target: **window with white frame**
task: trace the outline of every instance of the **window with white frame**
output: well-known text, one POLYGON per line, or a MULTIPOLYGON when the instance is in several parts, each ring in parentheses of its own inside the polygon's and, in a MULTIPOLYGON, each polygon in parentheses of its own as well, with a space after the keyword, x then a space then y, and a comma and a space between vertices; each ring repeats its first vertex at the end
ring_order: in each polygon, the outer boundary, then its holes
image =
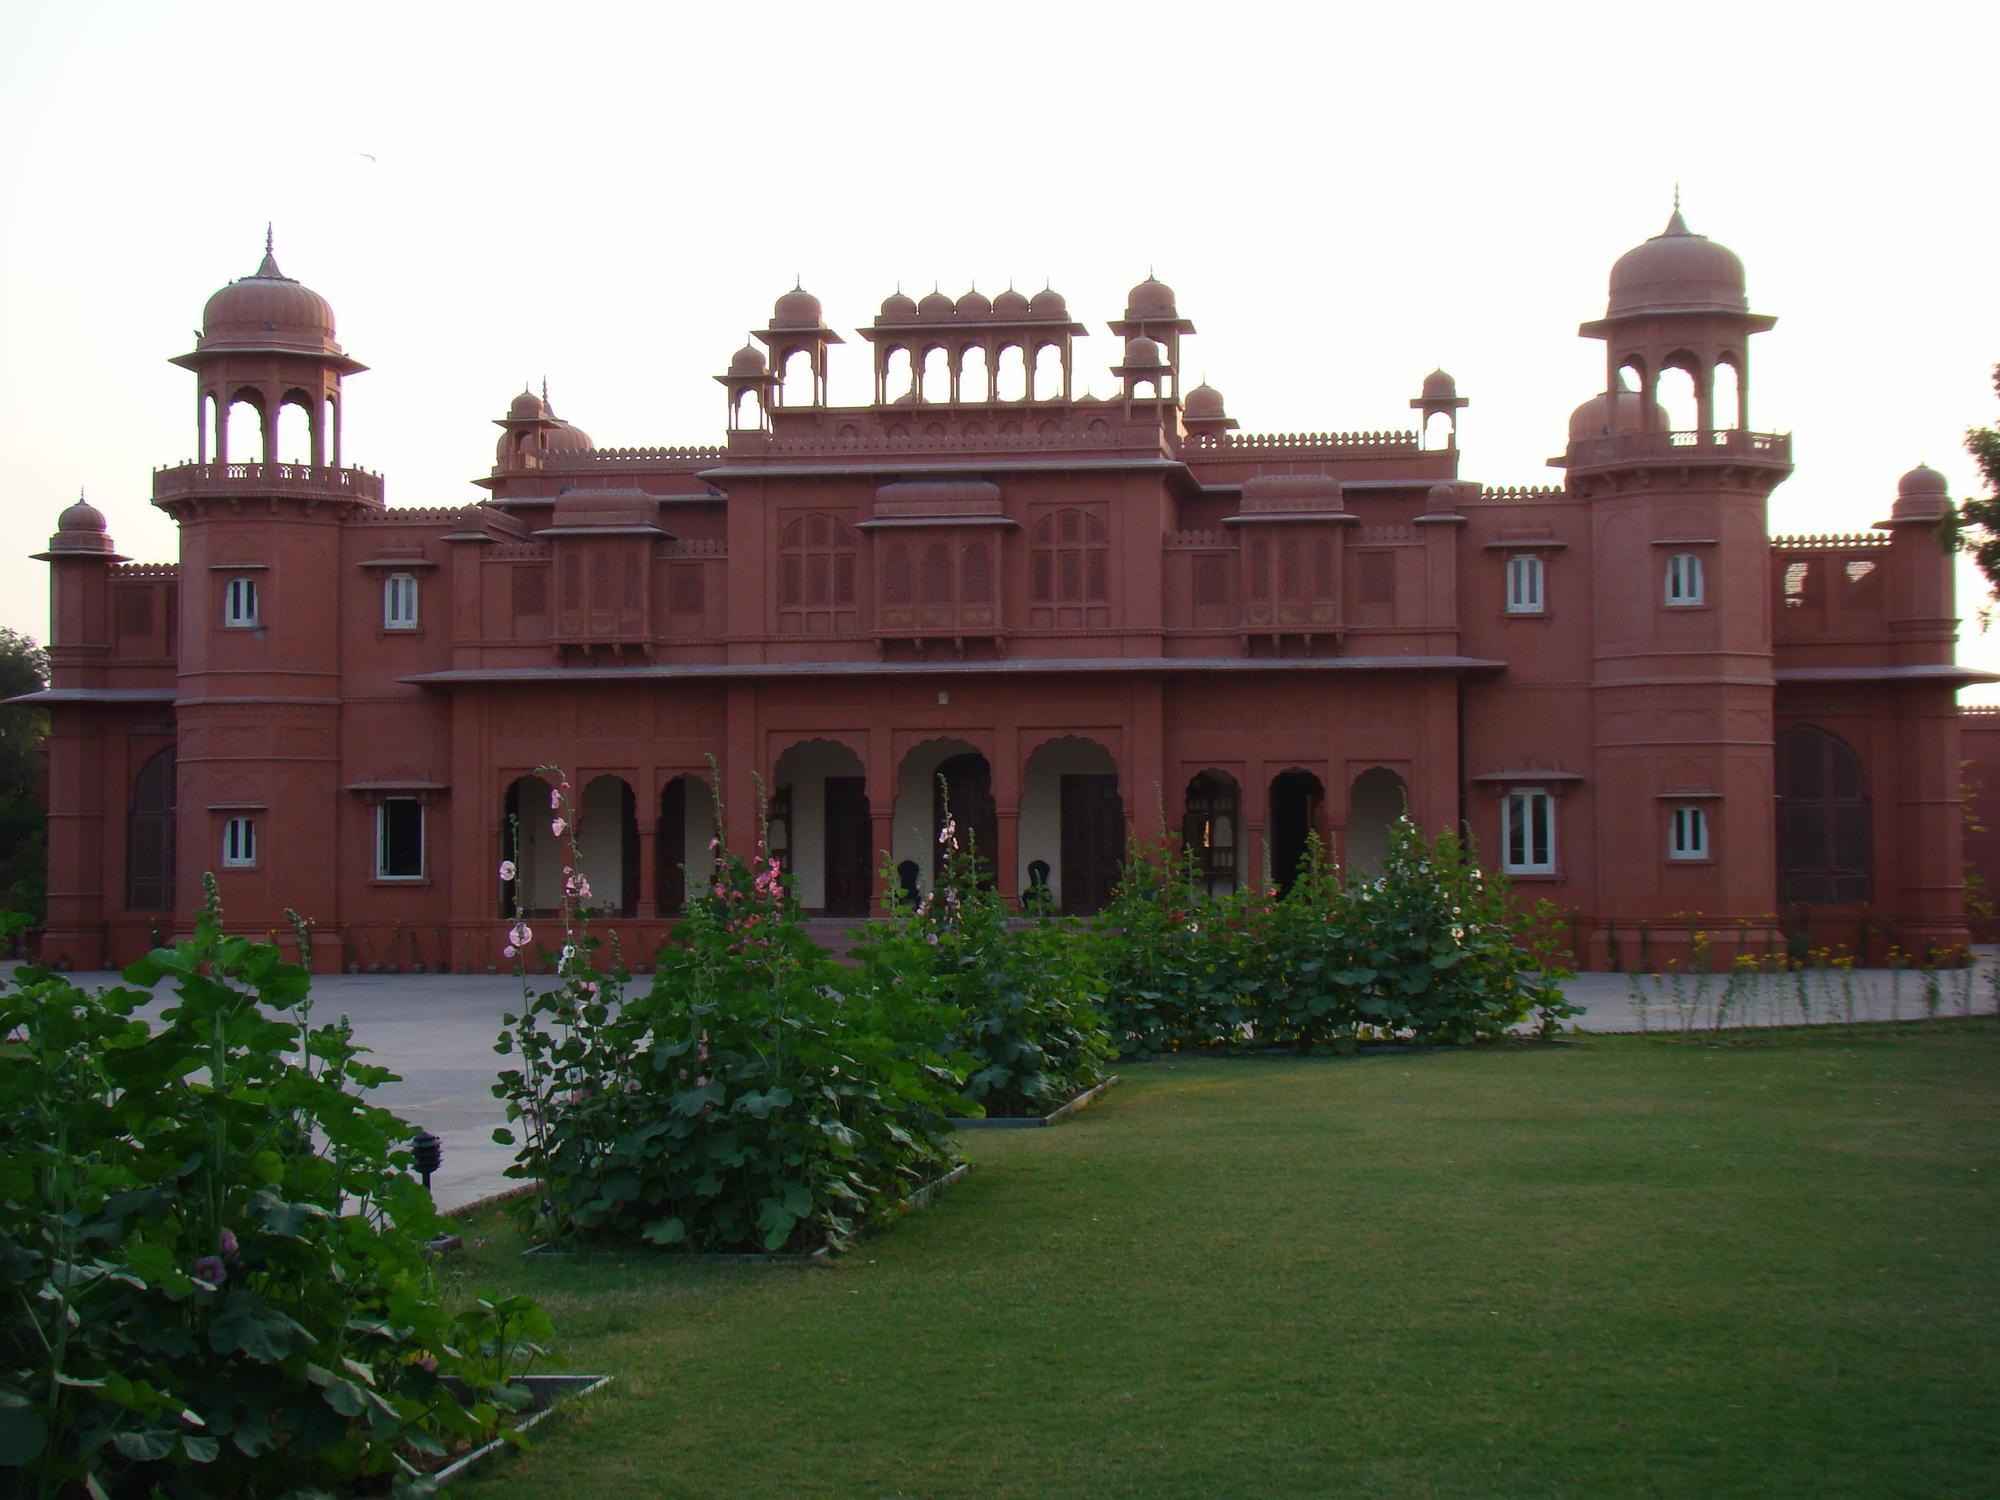
POLYGON ((1512 614, 1541 614, 1544 608, 1544 565, 1541 557, 1533 554, 1516 554, 1507 560, 1507 613, 1512 614))
POLYGON ((222 865, 226 868, 253 868, 257 862, 254 818, 246 814, 226 818, 223 831, 222 865))
POLYGON ((1677 860, 1705 860, 1709 858, 1709 830, 1706 810, 1698 804, 1676 805, 1671 812, 1670 858, 1677 860))
POLYGON ((259 604, 257 582, 254 577, 239 576, 227 579, 224 595, 224 624, 229 627, 253 627, 259 624, 259 604))
POLYGON ((376 878, 381 879, 421 879, 425 872, 425 822, 423 805, 416 798, 387 798, 376 806, 376 878))
POLYGON ((1666 605, 1677 606, 1698 605, 1704 603, 1704 592, 1702 563, 1699 554, 1684 552, 1670 555, 1667 560, 1665 599, 1666 605))
POLYGON ((395 573, 384 578, 383 611, 384 628, 390 630, 415 630, 418 624, 418 580, 413 574, 395 573))
POLYGON ((1554 799, 1545 788, 1525 787, 1508 792, 1504 805, 1503 868, 1510 873, 1551 873, 1555 872, 1554 799))

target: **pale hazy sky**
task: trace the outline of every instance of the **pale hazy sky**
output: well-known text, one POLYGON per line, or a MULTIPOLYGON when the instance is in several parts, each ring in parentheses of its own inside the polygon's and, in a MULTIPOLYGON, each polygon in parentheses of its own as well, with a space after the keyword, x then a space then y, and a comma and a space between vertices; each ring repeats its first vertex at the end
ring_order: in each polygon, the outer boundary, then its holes
MULTIPOLYGON (((1602 387, 1602 348, 1574 331, 1602 310, 1611 262, 1663 226, 1678 179, 1689 224, 1742 256, 1753 308, 1780 318, 1752 347, 1751 425, 1793 432, 1797 471, 1772 504, 1778 532, 1857 530, 1886 515, 1900 473, 1928 460, 1962 497, 1977 484, 1962 432, 2000 419, 1989 372, 2000 359, 2000 200, 1993 183, 1992 59, 2000 53, 2000 7, 1989 5, 1091 5, 469 5, 12 5, 0 61, 0 406, 9 440, 0 452, 0 623, 46 636, 46 566, 30 561, 79 487, 106 513, 120 550, 142 561, 174 558, 174 526, 149 506, 149 469, 194 455, 192 377, 165 360, 188 349, 209 293, 256 268, 269 219, 283 270, 331 299, 346 350, 373 368, 349 383, 346 460, 385 472, 392 505, 442 505, 474 498, 510 394, 547 375, 557 410, 606 445, 719 442, 725 403, 713 376, 798 274, 850 341, 834 352, 833 398, 866 399, 867 347, 851 337, 889 291, 1056 286, 1091 332, 1078 357, 1089 388, 1108 394, 1125 289, 1155 267, 1201 330, 1183 349, 1189 383, 1206 375, 1250 431, 1404 428, 1422 375, 1442 363, 1471 402, 1460 427, 1465 476, 1490 484, 1552 483, 1570 408, 1602 387)), ((2000 669, 2000 640, 1968 619, 1961 659, 2000 669)), ((1982 599, 1968 572, 1960 607, 1969 618, 1982 599)))

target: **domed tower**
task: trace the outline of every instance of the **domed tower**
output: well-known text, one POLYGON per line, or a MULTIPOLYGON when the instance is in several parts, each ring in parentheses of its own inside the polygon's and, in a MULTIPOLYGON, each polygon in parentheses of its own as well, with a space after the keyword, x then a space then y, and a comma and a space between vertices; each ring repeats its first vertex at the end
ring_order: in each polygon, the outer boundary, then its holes
POLYGON ((1572 413, 1564 455, 1569 494, 1590 507, 1590 627, 1594 770, 1578 801, 1590 809, 1603 920, 1615 925, 1678 911, 1702 911, 1715 920, 1768 914, 1776 903, 1769 493, 1790 473, 1788 437, 1747 431, 1749 340, 1776 320, 1749 310, 1742 263, 1729 249, 1689 230, 1677 203, 1664 231, 1619 257, 1611 272, 1606 313, 1579 331, 1606 344, 1605 391, 1572 413), (1673 432, 1659 398, 1663 371, 1682 370, 1694 389, 1694 427, 1673 432), (1676 852, 1662 818, 1661 807, 1696 808, 1703 834, 1676 852), (1721 369, 1735 375, 1735 395, 1718 421, 1715 394, 1721 369))
POLYGON ((1218 447, 1224 442, 1226 433, 1239 427, 1238 421, 1227 414, 1223 394, 1204 380, 1185 394, 1182 405, 1182 424, 1189 435, 1198 445, 1218 447))
POLYGON ((208 299, 195 350, 171 361, 197 374, 197 460, 206 464, 212 451, 216 463, 278 462, 279 416, 285 406, 302 407, 308 423, 311 468, 342 465, 342 378, 367 368, 345 354, 336 340, 334 314, 326 299, 279 271, 268 229, 266 249, 258 269, 250 276, 231 282, 208 299), (254 418, 260 431, 231 430, 247 418, 254 418))
POLYGON ((1439 367, 1424 378, 1419 397, 1410 401, 1410 407, 1420 413, 1419 444, 1425 446, 1432 417, 1443 415, 1449 420, 1446 448, 1455 450, 1457 446, 1457 413, 1470 403, 1457 392, 1454 378, 1439 367))
POLYGON ((838 334, 824 324, 820 300, 795 281, 795 287, 778 298, 767 328, 752 335, 769 350, 769 369, 778 405, 824 407, 827 401, 828 349, 843 341, 838 334), (810 400, 797 399, 799 393, 787 388, 787 374, 790 357, 802 351, 807 354, 811 381, 810 400))
POLYGON ((763 353, 752 343, 747 343, 731 357, 727 371, 714 377, 725 389, 728 401, 727 430, 732 432, 746 430, 766 430, 769 425, 769 411, 778 382, 770 371, 763 353), (754 399, 754 413, 748 421, 745 417, 745 397, 754 399))
POLYGON ((194 373, 206 441, 196 462, 155 471, 152 502, 179 523, 175 736, 181 756, 179 795, 186 812, 176 823, 177 910, 197 905, 201 872, 216 871, 232 925, 277 926, 288 901, 332 926, 340 913, 332 860, 307 859, 305 851, 338 848, 340 709, 344 596, 380 583, 341 565, 344 527, 353 515, 382 511, 381 477, 342 465, 343 379, 363 369, 336 341, 334 314, 327 300, 280 272, 268 239, 256 274, 230 283, 208 299, 195 349, 172 362, 194 373), (278 451, 278 416, 287 407, 302 407, 309 439, 309 462, 278 451))
POLYGON ((1157 367, 1153 375, 1141 373, 1126 379, 1128 398, 1135 380, 1155 380, 1157 394, 1179 398, 1178 375, 1180 360, 1180 339, 1197 331, 1191 321, 1179 316, 1174 289, 1149 273, 1148 278, 1130 289, 1124 317, 1107 325, 1112 333, 1128 341, 1124 366, 1134 366, 1133 344, 1143 338, 1153 345, 1158 358, 1148 361, 1142 360, 1136 368, 1157 367))

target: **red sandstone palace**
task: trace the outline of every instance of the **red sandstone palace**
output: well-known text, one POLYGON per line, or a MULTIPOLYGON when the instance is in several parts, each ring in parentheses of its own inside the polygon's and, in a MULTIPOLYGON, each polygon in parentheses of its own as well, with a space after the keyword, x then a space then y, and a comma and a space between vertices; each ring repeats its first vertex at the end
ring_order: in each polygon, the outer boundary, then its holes
POLYGON ((197 458, 153 474, 153 502, 180 523, 179 563, 127 563, 91 504, 66 509, 44 557, 52 568, 49 959, 83 967, 123 962, 188 921, 213 870, 233 926, 280 929, 286 904, 316 917, 319 964, 484 967, 496 961, 502 910, 551 906, 561 875, 536 766, 561 763, 580 793, 584 869, 630 956, 650 953, 709 857, 712 766, 735 837, 768 789, 771 838, 808 909, 853 918, 877 908, 884 880, 929 880, 943 785, 1009 898, 1041 886, 1064 911, 1091 912, 1107 897, 1128 834, 1180 828, 1214 888, 1288 880, 1311 828, 1365 870, 1403 807, 1430 828, 1463 826, 1486 862, 1573 911, 1586 961, 1629 961, 1642 926, 1660 959, 1687 930, 1800 909, 1915 946, 1964 940, 1958 686, 1951 561, 1934 534, 1948 504, 1941 475, 1912 470, 1876 531, 1858 536, 1770 538, 1766 501, 1792 468, 1789 438, 1751 427, 1750 340, 1774 321, 1749 310, 1740 260, 1675 215, 1664 231, 1617 260, 1605 313, 1580 330, 1605 346, 1605 390, 1570 415, 1562 488, 1488 489, 1460 478, 1455 383, 1440 370, 1422 381, 1418 432, 1246 435, 1210 386, 1181 389, 1184 318, 1169 287, 1146 279, 1115 322, 1117 398, 1073 394, 1080 324, 1056 292, 888 298, 852 347, 799 288, 726 364, 727 438, 716 447, 603 449, 525 390, 506 409, 486 501, 456 509, 386 509, 381 476, 342 464, 345 380, 364 369, 339 346, 329 303, 265 261, 209 298, 197 347, 173 361, 194 375, 197 458), (872 403, 828 405, 831 360, 872 360, 872 403), (1674 431, 1656 397, 1665 378, 1693 391, 1692 426, 1674 431), (517 885, 495 878, 520 829, 517 885))

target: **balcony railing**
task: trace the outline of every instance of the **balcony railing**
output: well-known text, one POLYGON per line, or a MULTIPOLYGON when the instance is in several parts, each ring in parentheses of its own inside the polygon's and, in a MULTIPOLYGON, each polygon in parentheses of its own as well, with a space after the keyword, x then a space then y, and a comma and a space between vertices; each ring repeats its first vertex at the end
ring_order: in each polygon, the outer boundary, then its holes
POLYGON ((384 486, 381 474, 359 469, 288 463, 234 462, 226 463, 189 463, 154 470, 153 498, 157 501, 212 495, 273 495, 343 501, 378 506, 383 505, 384 486))
POLYGON ((1644 459, 1670 459, 1791 464, 1791 435, 1733 430, 1629 432, 1577 440, 1570 444, 1567 456, 1571 468, 1644 459))

